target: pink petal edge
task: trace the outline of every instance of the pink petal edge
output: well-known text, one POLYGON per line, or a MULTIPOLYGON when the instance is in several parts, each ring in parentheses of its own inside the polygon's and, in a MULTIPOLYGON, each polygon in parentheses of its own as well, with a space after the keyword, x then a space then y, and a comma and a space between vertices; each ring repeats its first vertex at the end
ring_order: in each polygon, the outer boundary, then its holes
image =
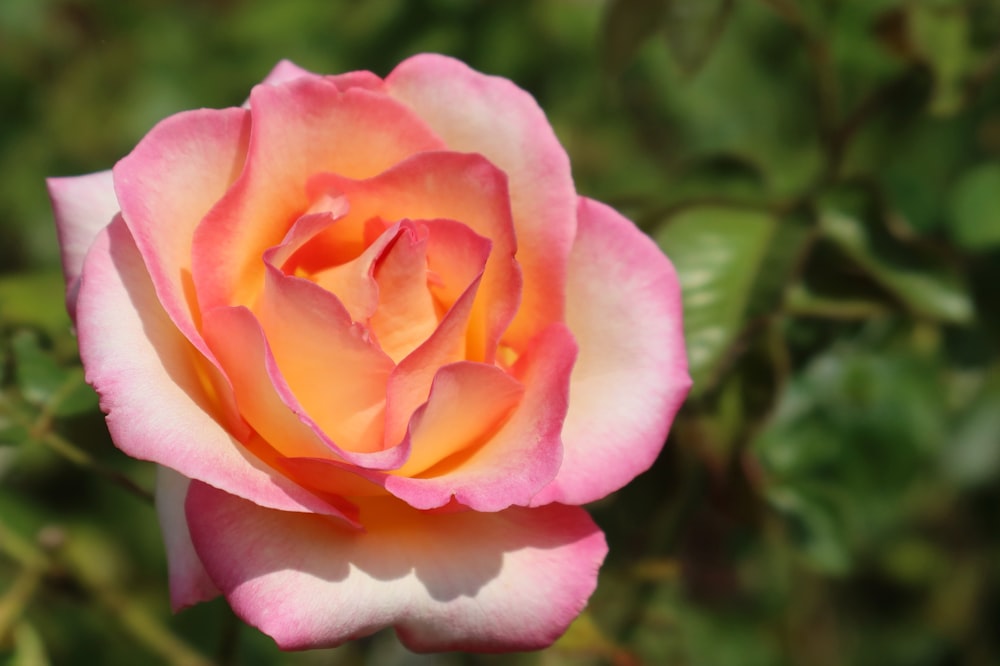
POLYGON ((79 286, 79 275, 82 270, 85 257, 91 245, 101 230, 110 224, 120 208, 114 189, 111 170, 107 170, 81 176, 53 178, 47 179, 46 183, 54 214, 67 292, 66 301, 71 318, 75 319, 76 299, 79 286))
POLYGON ((127 227, 119 217, 99 234, 85 260, 77 309, 80 350, 88 382, 98 391, 112 437, 118 447, 135 458, 157 462, 190 478, 199 479, 264 505, 291 511, 308 511, 340 516, 340 510, 269 469, 221 424, 224 418, 206 392, 196 367, 198 353, 175 327, 161 307, 145 267, 127 227))
POLYGON ((188 496, 187 511, 193 544, 207 571, 239 616, 272 637, 285 650, 332 647, 392 625, 408 648, 420 652, 458 650, 501 652, 544 648, 556 640, 585 606, 596 585, 598 570, 608 550, 603 535, 584 510, 557 504, 535 509, 513 508, 499 513, 455 512, 420 512, 394 500, 371 500, 361 508, 366 532, 350 532, 321 517, 268 510, 200 483, 192 483, 188 496))
POLYGON ((403 61, 385 78, 385 88, 390 95, 408 105, 443 139, 450 150, 482 154, 508 176, 518 248, 518 256, 527 286, 522 304, 506 337, 517 345, 523 344, 548 323, 562 320, 565 267, 575 233, 576 196, 568 158, 544 113, 530 94, 505 78, 481 74, 455 58, 435 54, 420 54, 403 61))
POLYGON ((292 80, 306 76, 317 76, 316 74, 303 68, 288 59, 283 59, 278 62, 261 82, 260 84, 279 85, 292 80))
POLYGON ((121 204, 122 215, 154 285, 159 302, 175 324, 205 357, 212 358, 198 331, 199 314, 191 278, 191 249, 195 230, 206 215, 224 195, 240 172, 245 158, 250 129, 250 117, 246 110, 233 108, 221 110, 203 109, 175 114, 159 122, 129 154, 117 163, 113 170, 115 191, 121 204))
POLYGON ((683 335, 682 303, 679 284, 673 266, 651 239, 611 207, 582 197, 579 206, 579 231, 569 262, 567 320, 581 351, 570 381, 569 409, 563 430, 564 460, 555 481, 532 500, 532 505, 560 502, 582 504, 596 500, 620 488, 651 466, 664 444, 669 427, 690 386, 683 335))

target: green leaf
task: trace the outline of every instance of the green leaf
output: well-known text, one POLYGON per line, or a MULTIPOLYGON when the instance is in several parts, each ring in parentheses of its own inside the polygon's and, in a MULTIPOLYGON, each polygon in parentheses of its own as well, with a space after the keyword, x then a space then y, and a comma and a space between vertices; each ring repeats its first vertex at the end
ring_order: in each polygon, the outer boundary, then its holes
POLYGON ((38 326, 47 331, 69 330, 70 321, 66 311, 63 297, 64 293, 64 281, 61 273, 53 272, 28 273, 0 277, 0 320, 9 323, 16 323, 38 326))
POLYGON ((937 115, 951 115, 961 110, 963 99, 962 85, 971 62, 969 44, 969 21, 965 8, 957 3, 944 3, 938 6, 925 3, 914 3, 910 8, 909 21, 911 37, 921 55, 929 64, 934 73, 935 87, 930 110, 937 115))
POLYGON ((30 434, 27 428, 14 416, 15 412, 15 407, 12 403, 12 399, 5 391, 0 394, 0 445, 17 444, 30 438, 30 434))
POLYGON ((773 422, 754 440, 753 450, 766 479, 765 496, 787 522, 792 542, 805 558, 822 571, 841 572, 849 564, 852 554, 887 538, 889 529, 898 523, 906 507, 905 499, 947 441, 946 398, 935 361, 916 351, 887 344, 878 349, 842 344, 816 357, 787 384, 773 422))
POLYGON ((983 250, 1000 245, 1000 163, 991 162, 978 165, 963 172, 950 194, 948 202, 951 235, 959 245, 970 250, 983 250))
POLYGON ((950 323, 963 324, 969 323, 973 316, 973 306, 966 289, 957 275, 946 266, 933 264, 930 260, 925 260, 886 236, 877 236, 857 219, 836 211, 827 211, 821 217, 821 228, 825 236, 831 241, 881 286, 891 293, 917 315, 950 323))
MULTIPOLYGON (((96 409, 98 402, 96 392, 85 382, 83 369, 77 365, 61 366, 53 353, 41 347, 38 335, 27 329, 19 329, 11 335, 10 343, 16 386, 25 401, 37 407, 44 407, 54 417, 67 417, 96 409)), ((2 406, 0 402, 0 433, 3 429, 2 406)))
POLYGON ((30 403, 39 406, 46 404, 59 390, 65 382, 66 372, 53 357, 41 348, 37 335, 31 331, 23 329, 14 332, 10 340, 11 348, 14 360, 17 385, 24 399, 30 403))
POLYGON ((941 449, 943 470, 950 480, 960 487, 968 488, 985 486, 1000 477, 1000 415, 1000 381, 994 380, 972 403, 953 428, 950 443, 941 449))
POLYGON ((842 515, 835 503, 821 493, 810 492, 803 489, 793 489, 786 487, 775 487, 768 494, 768 499, 785 521, 792 544, 816 568, 827 573, 840 574, 847 572, 850 566, 851 558, 848 534, 842 515))
POLYGON ((626 68, 644 42, 654 34, 663 21, 669 0, 612 0, 609 4, 603 26, 603 42, 604 60, 607 70, 613 74, 619 73, 626 68))
POLYGON ((53 396, 48 406, 54 416, 64 418, 96 410, 99 402, 96 392, 85 382, 83 369, 79 367, 73 367, 68 370, 64 382, 53 396))
POLYGON ((733 0, 666 0, 666 13, 663 23, 663 30, 669 50, 682 72, 688 75, 694 75, 708 59, 724 30, 734 5, 733 0))
POLYGON ((706 206, 684 210, 672 217, 655 235, 655 239, 673 261, 678 273, 684 300, 685 332, 687 342, 690 368, 696 394, 706 390, 718 364, 744 327, 746 314, 772 240, 778 225, 777 219, 766 213, 723 207, 706 206))
POLYGON ((51 663, 46 652, 43 639, 33 625, 27 622, 19 622, 13 632, 14 636, 15 652, 9 666, 47 666, 51 663))

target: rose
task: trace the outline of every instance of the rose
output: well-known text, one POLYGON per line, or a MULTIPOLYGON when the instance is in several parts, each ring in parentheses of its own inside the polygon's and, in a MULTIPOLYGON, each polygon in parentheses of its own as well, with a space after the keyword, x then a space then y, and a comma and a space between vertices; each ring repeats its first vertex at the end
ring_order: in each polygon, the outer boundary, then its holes
POLYGON ((98 390, 113 440, 125 453, 160 464, 156 501, 168 556, 172 603, 176 609, 223 594, 239 616, 289 649, 332 646, 390 625, 412 650, 504 650, 550 645, 587 603, 607 549, 602 534, 580 506, 618 489, 652 464, 688 386, 678 288, 670 263, 646 236, 612 209, 575 193, 566 156, 535 100, 507 80, 483 75, 450 58, 424 54, 403 62, 384 81, 368 71, 321 77, 283 61, 252 93, 244 108, 186 111, 163 120, 111 171, 48 181, 62 249, 68 296, 88 380, 98 390))

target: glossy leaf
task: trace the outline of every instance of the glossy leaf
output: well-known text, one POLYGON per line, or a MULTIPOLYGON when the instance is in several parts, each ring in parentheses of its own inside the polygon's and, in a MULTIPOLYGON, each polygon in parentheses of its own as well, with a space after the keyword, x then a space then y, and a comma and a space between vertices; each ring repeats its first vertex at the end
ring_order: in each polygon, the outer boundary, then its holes
POLYGON ((858 220, 836 211, 829 211, 821 217, 821 227, 824 234, 873 279, 890 292, 916 314, 928 318, 959 324, 971 322, 973 309, 966 289, 958 275, 946 267, 915 257, 910 253, 903 252, 888 239, 875 240, 871 231, 858 220))
POLYGON ((715 45, 722 35, 734 5, 734 0, 666 0, 667 9, 663 22, 663 30, 670 52, 680 69, 687 75, 695 74, 711 55, 715 45))
POLYGON ((0 276, 0 320, 10 323, 18 323, 38 326, 48 331, 69 330, 70 322, 62 298, 64 281, 60 272, 40 272, 14 276, 0 276))
POLYGON ((1000 246, 1000 166, 1000 162, 988 162, 976 166, 964 172, 950 193, 948 209, 951 235, 958 244, 970 250, 980 251, 1000 246))
MULTIPOLYGON (((779 228, 779 220, 768 213, 718 206, 685 209, 669 219, 655 234, 656 240, 675 263, 683 291, 686 339, 695 395, 707 389, 719 364, 744 327, 753 302, 759 304, 763 297, 759 285, 774 286, 773 276, 782 274, 781 266, 765 265, 779 228)), ((798 248, 793 244, 781 244, 781 252, 794 254, 798 248)), ((774 289, 764 289, 768 294, 774 289)))

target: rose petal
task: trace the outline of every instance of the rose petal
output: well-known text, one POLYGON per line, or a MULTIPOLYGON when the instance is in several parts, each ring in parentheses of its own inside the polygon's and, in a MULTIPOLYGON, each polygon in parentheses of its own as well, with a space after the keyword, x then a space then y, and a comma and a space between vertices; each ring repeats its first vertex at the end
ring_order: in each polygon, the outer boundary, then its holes
MULTIPOLYGON (((369 71, 355 71, 336 75, 327 75, 322 78, 334 83, 339 89, 344 90, 354 87, 359 87, 372 90, 381 90, 383 86, 382 79, 369 71)), ((268 84, 280 84, 298 78, 306 76, 318 77, 319 75, 303 68, 288 60, 283 60, 278 63, 261 83, 268 84)))
POLYGON ((250 102, 253 124, 246 166, 238 181, 197 229, 193 253, 194 279, 203 309, 222 305, 251 304, 263 281, 263 266, 259 260, 266 249, 279 244, 293 222, 310 208, 306 185, 313 173, 332 172, 355 178, 371 177, 414 153, 441 147, 441 142, 413 112, 390 98, 357 87, 341 92, 335 84, 320 77, 303 76, 279 85, 258 85, 251 94, 250 102))
POLYGON ((266 250, 263 256, 268 263, 287 272, 294 273, 294 267, 289 271, 286 266, 291 258, 314 238, 342 218, 349 210, 349 204, 344 197, 326 197, 320 210, 310 213, 304 214, 296 220, 279 244, 266 250))
POLYGON ((79 286, 79 277, 87 251, 100 231, 107 226, 119 211, 119 204, 114 191, 112 172, 109 170, 76 177, 49 178, 46 182, 53 208, 67 292, 67 307, 71 318, 75 318, 76 297, 79 286))
POLYGON ((247 307, 219 307, 205 314, 205 334, 233 383, 239 408, 251 425, 281 457, 308 457, 340 460, 371 469, 394 469, 406 460, 409 445, 382 450, 382 413, 385 397, 385 383, 393 363, 364 338, 364 331, 354 324, 333 296, 307 280, 282 275, 270 267, 259 321, 247 307), (308 381, 323 376, 324 382, 308 381))
POLYGON ((423 222, 429 233, 427 255, 427 265, 429 273, 430 290, 445 311, 451 308, 467 289, 469 285, 483 274, 493 246, 492 240, 477 234, 464 224, 452 220, 436 219, 423 222))
POLYGON ((215 398, 210 375, 215 371, 176 328, 162 308, 145 267, 125 224, 120 217, 98 235, 84 263, 77 309, 80 350, 88 382, 98 391, 111 435, 117 446, 135 458, 150 460, 263 505, 290 511, 310 511, 339 515, 338 509, 280 476, 254 456, 232 434, 235 424, 215 398))
POLYGON ((448 364, 466 359, 467 332, 475 298, 482 278, 478 276, 447 312, 431 336, 397 365, 389 378, 386 389, 385 447, 392 446, 404 439, 406 428, 416 409, 426 401, 434 378, 439 369, 448 364))
POLYGON ((469 360, 492 362, 499 339, 509 325, 519 303, 521 281, 518 267, 513 257, 517 249, 505 175, 481 156, 446 152, 425 152, 406 160, 371 179, 355 180, 332 174, 321 174, 312 179, 310 186, 314 191, 335 191, 350 202, 350 212, 326 233, 318 235, 313 242, 317 255, 334 256, 349 238, 362 238, 365 223, 375 217, 386 221, 447 219, 460 222, 493 243, 475 308, 475 335, 470 335, 469 360))
POLYGON ((340 90, 345 91, 351 88, 361 88, 384 93, 384 83, 381 78, 369 71, 354 71, 341 74, 327 76, 326 78, 334 83, 340 90))
MULTIPOLYGON (((275 387, 276 379, 270 375, 279 373, 259 323, 250 310, 242 307, 217 308, 206 313, 204 327, 205 337, 234 388, 236 402, 241 413, 253 430, 280 456, 303 456, 331 458, 338 450, 331 447, 301 420, 299 412, 282 401, 280 392, 275 387)), ((291 393, 283 379, 276 380, 286 392, 291 393)))
POLYGON ((346 198, 339 197, 330 203, 334 207, 329 212, 306 214, 297 220, 279 245, 268 249, 263 256, 265 263, 288 275, 295 276, 305 276, 336 296, 355 322, 366 324, 378 306, 379 290, 373 275, 375 263, 400 232, 398 225, 392 229, 387 229, 356 258, 313 273, 303 266, 297 257, 309 249, 309 243, 318 235, 338 223, 349 209, 346 198))
POLYGON ((374 268, 376 263, 390 245, 394 242, 401 231, 401 225, 395 225, 381 234, 378 239, 366 248, 357 258, 311 275, 310 279, 330 293, 336 295, 354 321, 366 325, 379 306, 379 287, 374 277, 374 268))
POLYGON ((383 447, 386 385, 394 366, 392 360, 371 341, 366 330, 351 321, 350 315, 335 296, 308 280, 285 275, 272 267, 267 267, 265 287, 256 311, 277 365, 297 401, 320 430, 346 450, 358 452, 380 451, 383 447))
MULTIPOLYGON (((534 341, 512 370, 513 377, 526 387, 518 407, 496 432, 485 441, 475 442, 419 474, 419 478, 410 478, 399 473, 386 475, 382 483, 389 492, 417 508, 430 509, 448 504, 452 499, 477 511, 497 511, 513 505, 527 505, 535 494, 553 479, 559 468, 562 452, 560 434, 567 407, 570 374, 576 354, 576 347, 569 331, 562 324, 553 324, 534 341)), ((467 410, 484 408, 471 403, 467 406, 459 399, 448 405, 452 393, 462 390, 459 386, 450 386, 452 381, 467 383, 473 380, 459 377, 437 387, 445 399, 438 403, 433 389, 427 405, 414 416, 409 434, 411 451, 434 450, 441 432, 451 427, 457 434, 471 431, 465 424, 467 410)), ((495 376, 493 382, 498 401, 510 402, 512 381, 502 382, 495 376)), ((478 371, 476 381, 485 382, 485 374, 478 371)), ((487 409, 483 413, 493 420, 496 416, 487 409)), ((459 365, 452 373, 460 368, 467 373, 472 369, 459 365)), ((477 394, 469 387, 470 400, 477 394)), ((376 476, 362 471, 369 479, 376 476)), ((497 376, 504 372, 496 369, 497 376)))
POLYGON ((596 500, 620 488, 650 466, 660 452, 671 422, 690 386, 683 338, 680 289, 673 267, 656 245, 631 222, 606 205, 581 197, 579 211, 579 232, 569 263, 567 321, 580 347, 580 356, 572 374, 568 413, 563 430, 564 458, 557 479, 532 501, 535 505, 556 501, 577 505, 596 500))
POLYGON ((270 635, 283 650, 331 647, 394 625, 403 643, 416 651, 453 650, 503 651, 537 649, 551 644, 583 609, 596 584, 597 572, 607 551, 603 535, 581 508, 553 505, 536 509, 513 508, 500 513, 452 512, 422 513, 393 500, 369 500, 362 510, 365 532, 349 532, 320 517, 271 511, 196 482, 189 492, 187 507, 194 545, 208 572, 240 617, 270 635))
POLYGON ((278 85, 299 78, 306 76, 315 76, 317 75, 307 70, 288 60, 282 59, 275 66, 261 82, 263 84, 278 85))
POLYGON ((394 474, 409 477, 423 474, 430 468, 470 448, 478 446, 495 433, 519 402, 524 394, 524 386, 499 368, 478 363, 462 362, 442 367, 435 376, 427 402, 411 420, 411 453, 405 465, 394 474))
POLYGON ((185 512, 185 502, 190 480, 163 466, 157 468, 156 507, 167 556, 170 590, 171 606, 175 612, 192 605, 215 598, 221 593, 208 576, 192 545, 185 512))
POLYGON ((403 222, 401 231, 374 266, 374 278, 378 286, 379 304, 369 323, 369 328, 376 338, 380 347, 394 362, 398 362, 417 347, 432 334, 438 324, 435 301, 428 285, 428 266, 427 249, 429 232, 426 226, 403 222))
POLYGON ((191 276, 191 245, 195 228, 210 209, 223 195, 240 172, 245 157, 250 126, 249 114, 243 109, 203 110, 180 113, 163 120, 147 134, 134 150, 113 168, 114 185, 125 221, 150 274, 159 300, 173 321, 203 355, 211 358, 197 328, 200 323, 198 307, 191 276))
POLYGON ((451 150, 480 153, 507 174, 519 249, 517 255, 526 283, 533 286, 525 291, 523 303, 506 337, 515 345, 522 345, 547 323, 562 320, 565 267, 575 233, 576 196, 568 158, 541 109, 530 95, 508 80, 479 73, 457 60, 439 55, 421 54, 403 62, 384 80, 388 93, 407 104, 440 135, 451 150))

